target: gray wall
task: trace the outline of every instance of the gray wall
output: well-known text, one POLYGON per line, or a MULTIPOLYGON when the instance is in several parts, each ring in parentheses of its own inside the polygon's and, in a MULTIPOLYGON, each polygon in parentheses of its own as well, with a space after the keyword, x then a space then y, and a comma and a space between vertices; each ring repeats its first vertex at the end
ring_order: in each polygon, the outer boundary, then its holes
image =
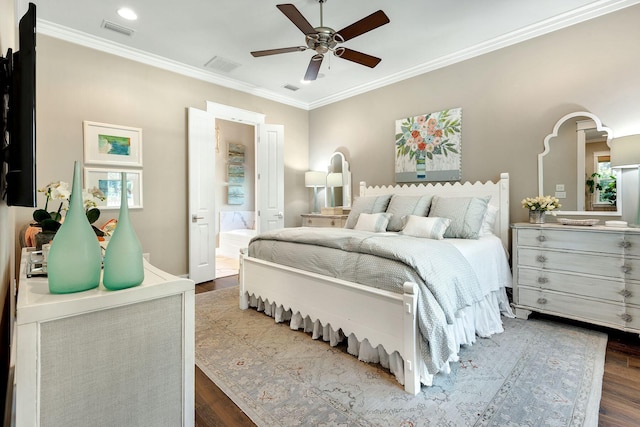
MULTIPOLYGON (((71 182, 73 161, 83 159, 82 121, 87 120, 142 128, 143 148, 144 209, 129 212, 144 251, 150 253, 153 264, 172 274, 188 273, 187 178, 186 107, 206 109, 206 100, 264 114, 268 123, 285 125, 285 186, 287 190, 285 201, 285 225, 299 224, 299 214, 307 211, 307 194, 303 181, 303 173, 308 167, 308 112, 234 90, 225 88, 46 36, 38 35, 37 84, 37 137, 38 187, 56 180, 71 182)), ((30 220, 33 209, 16 208, 16 220, 19 228, 30 220)), ((105 211, 98 222, 117 216, 117 211, 105 211)), ((44 206, 44 198, 40 197, 39 206, 44 206)))
POLYGON ((511 221, 524 221, 527 213, 520 206, 520 199, 537 194, 537 154, 543 150, 543 139, 563 115, 576 111, 587 111, 596 115, 619 136, 640 132, 640 56, 637 45, 640 38, 640 5, 611 14, 357 96, 310 112, 310 164, 312 168, 324 164, 336 147, 344 146, 351 165, 355 194, 359 180, 376 185, 394 183, 394 127, 396 119, 458 107, 462 107, 462 180, 496 180, 501 172, 509 172, 511 179, 511 221))

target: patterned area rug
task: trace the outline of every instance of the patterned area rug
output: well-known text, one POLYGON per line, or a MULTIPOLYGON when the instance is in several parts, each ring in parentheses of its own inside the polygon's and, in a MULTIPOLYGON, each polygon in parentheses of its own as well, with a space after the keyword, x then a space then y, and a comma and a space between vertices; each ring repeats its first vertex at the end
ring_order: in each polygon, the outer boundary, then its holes
POLYGON ((332 348, 328 343, 314 340, 307 333, 292 330, 285 324, 275 324, 273 319, 253 309, 243 311, 238 308, 238 287, 196 294, 196 365, 214 382, 259 426, 584 426, 597 426, 607 336, 601 333, 545 320, 504 319, 505 332, 486 339, 478 339, 475 345, 461 350, 459 363, 454 364, 450 376, 436 376, 433 387, 423 387, 417 396, 408 395, 391 374, 379 365, 360 362, 340 347, 332 348))

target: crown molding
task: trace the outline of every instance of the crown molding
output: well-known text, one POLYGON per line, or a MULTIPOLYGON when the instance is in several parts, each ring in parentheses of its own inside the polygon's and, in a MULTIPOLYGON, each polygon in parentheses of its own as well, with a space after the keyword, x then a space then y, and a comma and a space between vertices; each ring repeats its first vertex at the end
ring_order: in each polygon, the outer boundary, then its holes
POLYGON ((122 57, 138 62, 239 91, 305 110, 311 110, 324 106, 423 74, 512 45, 580 23, 616 11, 638 4, 640 0, 598 0, 588 5, 492 39, 391 75, 309 103, 299 101, 232 79, 212 73, 159 56, 52 23, 48 21, 38 19, 37 32, 42 34, 122 57))
POLYGON ((298 108, 308 110, 308 103, 301 102, 251 85, 194 67, 154 54, 101 38, 44 20, 37 19, 37 33, 52 37, 138 62, 217 85, 236 90, 298 108))
POLYGON ((449 55, 444 56, 381 79, 359 86, 354 87, 349 90, 309 103, 310 110, 334 103, 354 96, 423 74, 497 50, 546 34, 613 12, 638 4, 640 0, 600 0, 590 4, 574 10, 540 22, 472 46, 449 55))

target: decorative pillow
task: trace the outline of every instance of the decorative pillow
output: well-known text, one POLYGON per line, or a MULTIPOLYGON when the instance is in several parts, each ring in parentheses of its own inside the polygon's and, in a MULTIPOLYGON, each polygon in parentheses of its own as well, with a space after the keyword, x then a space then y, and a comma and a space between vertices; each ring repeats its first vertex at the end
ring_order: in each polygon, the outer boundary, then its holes
POLYGON ((432 196, 430 195, 417 196, 401 195, 393 195, 386 210, 387 213, 393 214, 387 227, 387 231, 401 231, 403 227, 410 215, 423 216, 423 217, 427 216, 431 204, 432 196))
POLYGON ((414 215, 410 215, 404 228, 401 232, 401 234, 410 236, 441 240, 451 222, 451 220, 447 218, 418 216, 414 215))
POLYGON ((376 196, 366 196, 355 199, 351 208, 349 215, 345 224, 345 228, 353 229, 355 226, 361 213, 366 213, 370 214, 375 213, 381 213, 385 212, 392 194, 376 196))
POLYGON ((451 222, 444 235, 445 238, 453 238, 478 239, 481 226, 487 207, 490 196, 484 198, 472 197, 447 197, 435 196, 429 214, 430 217, 440 217, 449 218, 451 222))
POLYGON ((377 213, 373 214, 361 213, 358 218, 357 222, 354 228, 356 230, 368 231, 375 232, 385 232, 390 218, 392 215, 388 213, 377 213))
POLYGON ((493 205, 488 204, 486 213, 485 213, 479 234, 481 236, 494 234, 494 228, 497 215, 499 208, 493 205))

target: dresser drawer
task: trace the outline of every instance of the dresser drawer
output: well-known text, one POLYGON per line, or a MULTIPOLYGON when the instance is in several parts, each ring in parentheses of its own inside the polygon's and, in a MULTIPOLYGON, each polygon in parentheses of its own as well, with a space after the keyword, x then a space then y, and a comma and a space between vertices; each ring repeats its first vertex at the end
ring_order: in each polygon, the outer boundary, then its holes
POLYGON ((625 235, 625 255, 630 256, 640 257, 640 234, 631 234, 629 233, 625 235))
POLYGON ((340 217, 332 217, 310 216, 302 216, 302 225, 309 227, 331 227, 340 228, 344 227, 346 220, 340 217))
POLYGON ((617 278, 637 279, 640 272, 640 260, 636 259, 624 259, 620 257, 606 256, 588 253, 581 253, 563 252, 521 247, 517 249, 518 266, 525 266, 534 267, 546 270, 553 270, 597 275, 597 276, 617 278))
MULTIPOLYGON (((585 296, 609 301, 619 303, 625 302, 625 297, 632 298, 636 301, 640 302, 640 286, 635 285, 628 290, 623 279, 613 279, 545 270, 522 267, 518 267, 517 274, 518 286, 524 286, 567 293, 581 296, 585 296)), ((630 302, 628 298, 626 302, 630 302)))
POLYGON ((536 289, 521 287, 519 290, 517 305, 537 311, 547 312, 584 321, 608 325, 617 328, 623 328, 628 327, 628 324, 633 324, 638 314, 639 310, 633 309, 626 309, 624 304, 619 304, 601 301, 590 300, 581 298, 571 295, 536 289))
POLYGON ((624 234, 619 232, 592 232, 588 233, 588 238, 585 238, 585 232, 581 230, 564 230, 542 228, 538 229, 519 229, 517 235, 517 246, 532 246, 550 249, 573 250, 617 255, 621 255, 625 253, 625 246, 630 246, 627 251, 632 247, 636 252, 640 251, 640 241, 630 242, 624 234))

